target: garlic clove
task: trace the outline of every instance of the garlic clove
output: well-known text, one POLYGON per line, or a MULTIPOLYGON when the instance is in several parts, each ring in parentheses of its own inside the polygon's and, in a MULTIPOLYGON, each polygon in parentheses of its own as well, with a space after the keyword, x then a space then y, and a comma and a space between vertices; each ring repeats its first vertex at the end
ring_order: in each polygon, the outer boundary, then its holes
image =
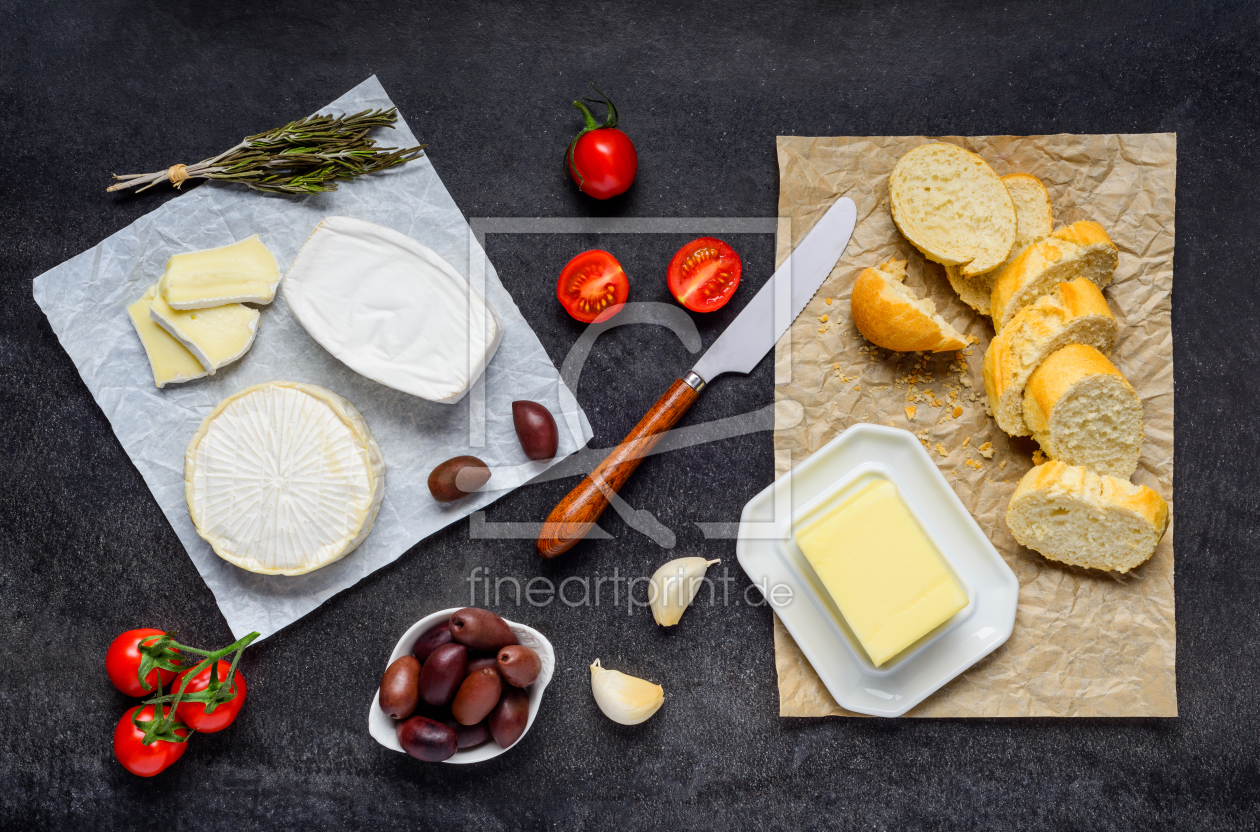
POLYGON ((625 725, 636 725, 645 721, 657 712, 663 703, 664 694, 661 686, 621 672, 603 668, 598 658, 590 666, 592 691, 597 704, 602 712, 613 721, 625 725))
POLYGON ((701 557, 688 557, 670 561, 659 568, 650 579, 649 599, 655 620, 661 626, 672 626, 677 624, 685 610, 694 598, 704 581, 705 572, 710 565, 720 563, 720 559, 708 561, 701 557))

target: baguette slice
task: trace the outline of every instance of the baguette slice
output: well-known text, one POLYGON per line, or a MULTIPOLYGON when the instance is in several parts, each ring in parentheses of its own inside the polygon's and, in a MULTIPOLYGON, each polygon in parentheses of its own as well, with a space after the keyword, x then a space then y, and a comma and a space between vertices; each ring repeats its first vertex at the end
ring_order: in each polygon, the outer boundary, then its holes
POLYGON ((1099 474, 1128 479, 1136 469, 1144 436, 1142 405, 1133 387, 1107 358, 1091 345, 1074 344, 1058 349, 1030 375, 1023 398, 1024 419, 1047 456, 1068 464, 1083 466, 1099 474))
POLYGON ((978 155, 952 144, 930 143, 912 149, 896 163, 889 180, 890 207, 894 221, 905 237, 929 259, 947 266, 958 266, 966 278, 995 269, 1009 256, 1016 234, 1015 208, 1009 193, 993 169, 978 155))
POLYGON ((1022 309, 990 343, 983 360, 983 377, 991 412, 1000 427, 1011 436, 1024 436, 1032 434, 1023 418, 1023 394, 1028 378, 1048 356, 1070 343, 1088 344, 1105 353, 1110 351, 1117 337, 1118 325, 1101 292, 1090 280, 1080 278, 1069 283, 1062 283, 1031 305, 1022 309))
POLYGON ((855 281, 851 296, 851 310, 854 321, 861 334, 877 346, 896 351, 927 351, 938 352, 963 349, 967 343, 964 337, 935 312, 935 305, 929 298, 916 299, 904 285, 906 260, 891 259, 878 267, 865 269, 855 281))
POLYGON ((1031 304, 1040 296, 1047 293, 1057 283, 1085 277, 1102 289, 1109 283, 1118 264, 1118 250, 1101 226, 1091 221, 1082 221, 1056 230, 1047 238, 1029 247, 1001 271, 995 282, 991 296, 991 312, 996 332, 1000 332, 1020 309, 1031 304))
MULTIPOLYGON (((1017 228, 1015 240, 1010 255, 1003 265, 1010 262, 1030 245, 1047 237, 1053 229, 1053 216, 1049 193, 1041 181, 1030 174, 1016 173, 1002 176, 1001 181, 1006 186, 1015 207, 1017 228)), ((960 268, 956 266, 946 266, 945 271, 951 285, 963 301, 985 316, 990 315, 990 304, 992 288, 1002 267, 971 277, 964 277, 960 268)))
POLYGON ((1164 499, 1151 489, 1114 477, 1098 475, 1084 468, 1057 461, 1051 461, 1033 468, 1022 478, 1008 506, 1007 523, 1017 541, 1050 559, 1075 566, 1126 572, 1146 561, 1153 553, 1167 526, 1168 506, 1164 499))

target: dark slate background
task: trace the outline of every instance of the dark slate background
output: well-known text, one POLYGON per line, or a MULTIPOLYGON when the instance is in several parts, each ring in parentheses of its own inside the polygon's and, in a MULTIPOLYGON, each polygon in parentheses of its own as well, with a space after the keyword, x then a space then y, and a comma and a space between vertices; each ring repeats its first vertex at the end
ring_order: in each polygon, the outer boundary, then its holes
MULTIPOLYGON (((397 2, 2 2, 0 6, 0 425, 0 704, 0 824, 7 828, 518 828, 1235 829, 1259 824, 1257 665, 1260 505, 1251 477, 1260 444, 1244 422, 1254 411, 1260 350, 1257 222, 1258 6, 1239 3, 905 3, 443 3, 397 2), (467 573, 477 565, 503 576, 649 574, 668 554, 609 515, 610 541, 583 544, 561 560, 541 563, 527 541, 475 541, 461 522, 248 652, 249 703, 230 731, 199 737, 178 765, 152 781, 131 777, 111 758, 111 729, 129 702, 107 683, 101 658, 112 637, 135 625, 171 628, 204 647, 231 640, 213 601, 31 297, 31 279, 125 226, 173 195, 167 187, 137 197, 106 195, 107 175, 194 161, 323 105, 375 72, 400 106, 466 216, 774 216, 778 191, 774 135, 955 134, 1177 131, 1179 151, 1176 281, 1178 719, 892 721, 779 719, 769 611, 744 604, 694 609, 671 631, 623 608, 498 608, 547 632, 561 660, 538 723, 522 745, 497 761, 472 767, 426 765, 378 747, 364 730, 368 702, 396 637, 425 612, 468 602, 467 573), (593 80, 615 97, 642 161, 632 192, 606 205, 581 197, 561 173, 561 152, 581 121, 569 104, 593 80), (592 659, 665 683, 668 704, 646 725, 623 729, 600 716, 590 696, 586 666, 592 659)), ((678 534, 677 553, 721 557, 744 589, 731 542, 703 540, 694 522, 737 519, 742 504, 772 480, 771 436, 764 432, 653 458, 623 493, 632 506, 649 509, 678 534)), ((489 252, 515 299, 558 363, 581 331, 555 305, 552 287, 561 264, 587 246, 612 248, 627 266, 638 299, 666 300, 663 267, 683 237, 490 237, 489 252)), ((579 391, 601 447, 617 441, 689 360, 685 348, 661 328, 617 329, 599 341, 579 391)), ((689 424, 744 413, 773 401, 768 361, 746 378, 723 378, 693 409, 689 424)), ((538 521, 574 481, 526 486, 490 507, 490 521, 538 521)), ((773 266, 770 236, 732 238, 746 260, 747 297, 773 266)), ((707 342, 721 327, 698 320, 707 342)))

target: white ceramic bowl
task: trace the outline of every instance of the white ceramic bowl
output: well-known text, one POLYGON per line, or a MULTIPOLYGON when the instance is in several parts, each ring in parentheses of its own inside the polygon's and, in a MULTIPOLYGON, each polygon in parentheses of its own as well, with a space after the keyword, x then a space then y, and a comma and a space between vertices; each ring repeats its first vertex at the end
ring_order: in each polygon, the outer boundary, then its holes
MULTIPOLYGON (((521 742, 534 723, 544 691, 551 680, 555 669, 554 648, 544 636, 532 628, 512 621, 506 621, 520 644, 530 647, 538 653, 541 661, 541 671, 536 681, 529 688, 529 710, 526 728, 513 747, 521 742)), ((418 638, 435 625, 447 622, 460 608, 450 608, 429 615, 412 625, 398 641, 385 667, 404 655, 410 655, 418 638)), ((372 699, 368 720, 369 732, 376 741, 387 748, 405 754, 396 737, 396 721, 385 715, 379 705, 379 687, 372 699)), ((443 762, 458 764, 474 763, 494 758, 506 752, 491 738, 478 746, 460 750, 443 762)))

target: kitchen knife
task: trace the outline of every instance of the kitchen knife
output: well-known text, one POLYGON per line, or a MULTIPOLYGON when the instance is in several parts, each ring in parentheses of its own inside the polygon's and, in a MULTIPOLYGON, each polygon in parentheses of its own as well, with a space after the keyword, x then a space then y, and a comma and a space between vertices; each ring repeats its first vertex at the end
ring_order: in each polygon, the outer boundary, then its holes
POLYGON ((856 208, 851 199, 842 196, 826 212, 761 289, 689 372, 677 380, 630 432, 589 475, 555 507, 544 522, 536 544, 539 554, 548 559, 568 550, 586 535, 609 504, 609 494, 618 491, 667 430, 675 425, 708 383, 725 372, 749 373, 771 349, 812 298, 844 252, 856 223, 856 208))

